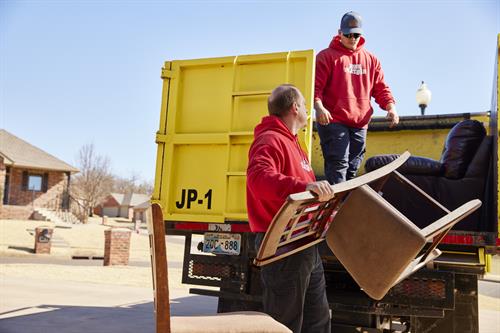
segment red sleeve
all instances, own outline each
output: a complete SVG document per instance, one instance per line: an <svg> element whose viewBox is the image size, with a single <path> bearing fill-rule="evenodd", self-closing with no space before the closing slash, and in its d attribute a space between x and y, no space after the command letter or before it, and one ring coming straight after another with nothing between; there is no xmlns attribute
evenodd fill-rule
<svg viewBox="0 0 500 333"><path fill-rule="evenodd" d="M266 144L258 144L251 148L249 162L247 170L247 185L250 190L264 200L276 200L285 201L289 194L305 191L307 182L291 176L287 176L279 172L284 161L283 153L277 148Z"/></svg>
<svg viewBox="0 0 500 333"><path fill-rule="evenodd" d="M326 53L323 51L318 54L316 58L315 79L315 86L314 97L323 100L323 95L324 89L328 81L328 78L330 74L330 68L331 64L328 62Z"/></svg>
<svg viewBox="0 0 500 333"><path fill-rule="evenodd" d="M375 64L374 83L372 92L372 96L375 98L375 102L384 110L386 110L388 103L395 103L394 97L393 97L391 92L384 80L384 74L379 61L375 58Z"/></svg>

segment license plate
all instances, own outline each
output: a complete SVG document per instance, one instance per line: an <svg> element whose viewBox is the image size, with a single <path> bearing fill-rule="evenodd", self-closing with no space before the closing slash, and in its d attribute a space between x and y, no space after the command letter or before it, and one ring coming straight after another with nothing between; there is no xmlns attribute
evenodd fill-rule
<svg viewBox="0 0 500 333"><path fill-rule="evenodd" d="M213 233L204 233L204 241L203 252L210 253L218 254L235 255L239 255L241 246L241 234Z"/></svg>

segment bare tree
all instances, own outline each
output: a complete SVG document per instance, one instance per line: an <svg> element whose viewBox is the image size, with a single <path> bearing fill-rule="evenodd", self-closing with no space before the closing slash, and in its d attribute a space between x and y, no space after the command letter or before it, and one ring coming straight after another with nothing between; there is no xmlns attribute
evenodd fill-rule
<svg viewBox="0 0 500 333"><path fill-rule="evenodd" d="M154 187L151 181L142 181L137 187L136 192L139 193L146 194L150 196L152 195Z"/></svg>
<svg viewBox="0 0 500 333"><path fill-rule="evenodd" d="M88 215L92 216L94 207L96 206L109 194L112 187L113 177L110 171L110 162L108 157L96 154L93 143L85 145L79 150L77 163L80 171L75 177L73 183L72 193L83 206Z"/></svg>
<svg viewBox="0 0 500 333"><path fill-rule="evenodd" d="M113 180L113 191L120 193L137 193L151 195L153 190L153 186L150 182L141 180L141 178L138 174L134 172L128 178L124 178L115 176Z"/></svg>
<svg viewBox="0 0 500 333"><path fill-rule="evenodd" d="M116 176L114 177L113 184L113 190L114 192L123 193L134 193L136 188L136 182L139 181L140 177L134 172L130 175L131 176L127 178Z"/></svg>

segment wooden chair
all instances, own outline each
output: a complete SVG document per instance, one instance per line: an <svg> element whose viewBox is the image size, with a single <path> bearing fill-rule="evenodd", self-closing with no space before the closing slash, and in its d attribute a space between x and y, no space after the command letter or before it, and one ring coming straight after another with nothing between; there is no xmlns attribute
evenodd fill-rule
<svg viewBox="0 0 500 333"><path fill-rule="evenodd" d="M244 333L292 333L289 329L266 314L258 312L253 312L249 311L200 316L179 317L170 317L170 311L168 281L167 257L165 237L165 229L161 206L157 203L153 203L147 219L149 237L150 239L151 258L153 273L153 283L155 306L155 317L156 333L222 333L226 332L237 333L241 332Z"/></svg>
<svg viewBox="0 0 500 333"><path fill-rule="evenodd" d="M326 239L330 248L354 279L369 296L375 299L381 299L391 287L441 254L436 247L453 225L471 213L481 205L480 200L473 200L451 212L420 190L419 193L443 210L446 215L426 228L421 230L381 197L378 191L382 189L390 174L399 177L410 186L417 188L395 170L409 158L410 153L406 152L397 159L378 169L346 182L333 185L334 197L325 202L319 202L309 191L291 195L274 218L272 223L264 238L254 263L259 266L270 263L302 250ZM433 243L422 255L416 258L428 241L434 239Z"/></svg>

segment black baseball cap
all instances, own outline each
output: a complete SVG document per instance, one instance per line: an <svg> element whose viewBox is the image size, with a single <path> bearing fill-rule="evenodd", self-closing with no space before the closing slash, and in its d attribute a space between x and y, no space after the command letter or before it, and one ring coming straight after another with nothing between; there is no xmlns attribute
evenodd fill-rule
<svg viewBox="0 0 500 333"><path fill-rule="evenodd" d="M345 14L344 14L341 20L340 31L345 35L353 33L363 34L362 25L362 20L361 15L355 12L351 11Z"/></svg>

